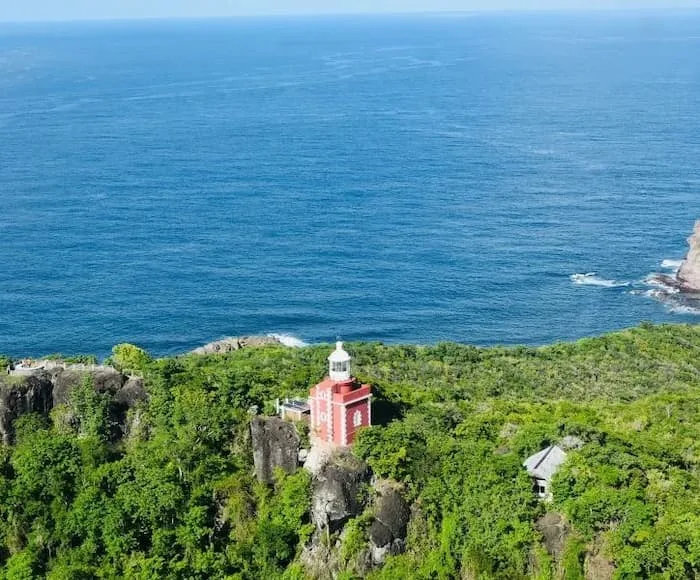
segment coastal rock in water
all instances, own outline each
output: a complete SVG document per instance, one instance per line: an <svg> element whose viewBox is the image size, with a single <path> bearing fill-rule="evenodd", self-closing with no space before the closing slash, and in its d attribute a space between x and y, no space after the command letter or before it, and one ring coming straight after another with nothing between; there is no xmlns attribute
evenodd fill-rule
<svg viewBox="0 0 700 580"><path fill-rule="evenodd" d="M680 285L681 290L700 293L700 220L695 223L693 234L688 239L688 243L690 247L687 255L681 265L677 274L677 279Z"/></svg>
<svg viewBox="0 0 700 580"><path fill-rule="evenodd" d="M319 531L328 529L331 533L341 530L348 520L361 514L365 508L365 502L363 498L371 477L371 473L367 465L347 452L341 452L324 465L313 481L311 516L313 522Z"/></svg>
<svg viewBox="0 0 700 580"><path fill-rule="evenodd" d="M19 378L17 377L0 378L0 437L3 444L8 445L13 442L14 436L13 423L19 417L25 414L34 412L47 415L53 406L52 395L53 386L50 377L47 373L39 373L34 375Z"/></svg>
<svg viewBox="0 0 700 580"><path fill-rule="evenodd" d="M275 468L280 468L287 473L293 473L298 467L298 460L300 445L300 438L294 425L277 417L254 417L251 421L251 431L254 463L256 476L259 481L265 483L272 483Z"/></svg>
<svg viewBox="0 0 700 580"><path fill-rule="evenodd" d="M258 347L270 345L281 345L279 338L267 336L244 336L242 337L230 337L215 341L193 350L190 354L198 355L215 354L222 354L232 352L243 348Z"/></svg>

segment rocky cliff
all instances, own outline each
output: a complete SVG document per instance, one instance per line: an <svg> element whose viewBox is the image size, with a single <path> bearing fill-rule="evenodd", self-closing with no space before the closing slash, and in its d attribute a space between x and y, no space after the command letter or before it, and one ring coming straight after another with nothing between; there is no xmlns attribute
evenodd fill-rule
<svg viewBox="0 0 700 580"><path fill-rule="evenodd" d="M402 495L400 484L392 481L373 481L373 475L368 466L346 449L337 450L326 459L314 475L312 484L311 519L317 529L300 557L309 576L319 580L334 580L340 577L364 577L372 570L382 565L388 555L398 554L404 551L411 515L410 507Z"/></svg>
<svg viewBox="0 0 700 580"><path fill-rule="evenodd" d="M689 250L683 261L677 274L677 279L683 291L700 293L700 220L695 223L693 234L688 238Z"/></svg>
<svg viewBox="0 0 700 580"><path fill-rule="evenodd" d="M383 482L375 486L377 493L374 510L374 518L369 531L369 539L373 565L381 565L387 556L402 553L405 549L405 541L411 516L410 507L403 497L398 486L388 482Z"/></svg>
<svg viewBox="0 0 700 580"><path fill-rule="evenodd" d="M331 533L339 531L349 519L360 515L364 510L366 503L366 489L370 481L371 473L367 465L357 459L349 453L343 453L337 455L322 467L313 482L311 517L318 530L322 531L328 528Z"/></svg>
<svg viewBox="0 0 700 580"><path fill-rule="evenodd" d="M53 407L53 386L50 375L46 372L37 375L22 377L0 377L0 437L3 444L8 445L12 443L14 434L13 425L16 419L25 414L32 413L39 413L47 415Z"/></svg>
<svg viewBox="0 0 700 580"><path fill-rule="evenodd" d="M48 371L40 371L24 376L0 375L0 440L5 444L12 443L14 434L13 429L14 422L23 415L30 413L39 413L46 416L56 406L70 404L72 390L84 383L85 378L90 379L96 391L110 396L109 412L117 430L113 435L118 436L127 431L126 418L127 412L147 397L142 379L124 376L112 367L97 367L89 369L71 367L63 368L58 367Z"/></svg>
<svg viewBox="0 0 700 580"><path fill-rule="evenodd" d="M293 423L281 419L277 417L268 417L258 416L251 419L251 432L254 464L256 476L259 481L265 483L272 483L274 472L278 468L287 473L293 473L298 468L299 462L300 437Z"/></svg>

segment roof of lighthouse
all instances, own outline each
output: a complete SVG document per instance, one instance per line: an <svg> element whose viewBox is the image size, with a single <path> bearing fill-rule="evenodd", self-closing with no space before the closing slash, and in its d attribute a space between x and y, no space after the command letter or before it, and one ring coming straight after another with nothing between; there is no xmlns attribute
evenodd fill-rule
<svg viewBox="0 0 700 580"><path fill-rule="evenodd" d="M349 361L351 357L343 348L343 343L339 341L336 344L336 350L332 352L328 359L331 362L342 362Z"/></svg>

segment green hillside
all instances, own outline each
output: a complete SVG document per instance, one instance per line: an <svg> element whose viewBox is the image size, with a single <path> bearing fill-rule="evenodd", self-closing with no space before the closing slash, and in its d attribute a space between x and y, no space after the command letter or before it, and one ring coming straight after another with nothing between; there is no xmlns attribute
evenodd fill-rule
<svg viewBox="0 0 700 580"><path fill-rule="evenodd" d="M373 417L378 424L362 432L353 450L380 479L396 480L412 508L405 554L390 556L384 565L361 573L372 578L542 578L700 578L700 326L645 326L596 338L538 348L478 348L448 343L425 347L349 344L357 377L375 386ZM325 374L328 345L294 349L273 346L247 349L224 355L194 356L153 360L137 349L117 348L113 363L143 375L149 399L129 410L125 435L116 437L108 394L95 391L89 381L72 391L68 403L54 408L48 416L27 413L14 423L14 445L0 447L0 578L306 578L300 555L315 529L309 518L311 478L305 471L279 476L274 487L260 485L253 477L249 424L251 406L271 415L275 397L302 396ZM552 504L537 501L522 463L527 456L570 435L583 440L554 478ZM346 525L339 557L342 578L356 578L369 520L364 514ZM567 528L555 549L543 535L541 519L546 512L562 514Z"/></svg>

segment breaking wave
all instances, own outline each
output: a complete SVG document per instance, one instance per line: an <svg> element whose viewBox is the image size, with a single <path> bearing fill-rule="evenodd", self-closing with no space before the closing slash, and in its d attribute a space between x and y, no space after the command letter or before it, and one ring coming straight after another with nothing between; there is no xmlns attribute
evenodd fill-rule
<svg viewBox="0 0 700 580"><path fill-rule="evenodd" d="M655 300L663 305L669 313L681 315L691 315L696 316L700 315L700 300L690 295L682 293L679 288L666 281L672 279L667 275L656 273L652 273L641 282L649 288L646 290L632 290L633 293ZM676 268L676 264L680 267L680 262L668 260L664 260L662 266L668 269Z"/></svg>
<svg viewBox="0 0 700 580"><path fill-rule="evenodd" d="M681 265L681 261L675 260L663 260L660 267L668 273L654 272L642 279L631 282L623 282L611 279L606 279L599 276L594 272L573 274L569 277L573 283L579 285L612 288L627 287L630 294L652 299L662 304L667 311L672 314L700 316L700 297L686 294L680 291L677 285L674 285L675 273ZM670 270L674 274L668 274Z"/></svg>
<svg viewBox="0 0 700 580"><path fill-rule="evenodd" d="M667 307L669 312L676 314L682 314L693 315L697 316L700 315L700 306L695 307L688 304L668 304Z"/></svg>
<svg viewBox="0 0 700 580"><path fill-rule="evenodd" d="M661 263L661 268L668 270L672 270L673 272L677 272L682 264L682 260L665 259Z"/></svg>
<svg viewBox="0 0 700 580"><path fill-rule="evenodd" d="M631 284L628 282L621 282L614 280L607 279L599 277L594 271L589 273L577 273L570 276L571 281L575 284L610 288L619 287L625 287Z"/></svg>
<svg viewBox="0 0 700 580"><path fill-rule="evenodd" d="M284 346L295 348L301 348L309 345L308 343L297 337L289 334L279 333L269 333L267 336L275 338L281 342Z"/></svg>
<svg viewBox="0 0 700 580"><path fill-rule="evenodd" d="M667 295L672 295L677 294L681 291L676 287L664 281L664 278L657 273L652 273L645 278L642 282L647 286L655 288L657 290L647 291Z"/></svg>

